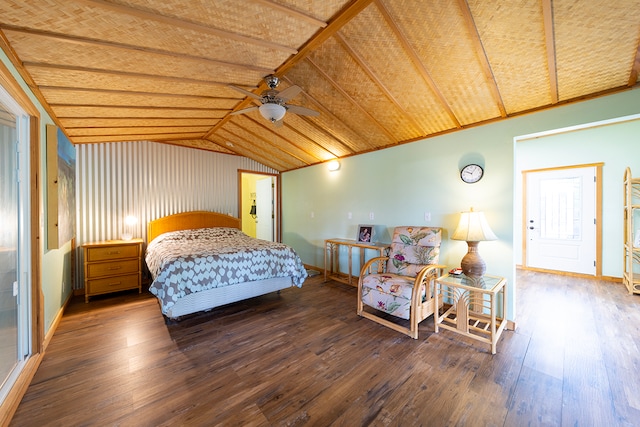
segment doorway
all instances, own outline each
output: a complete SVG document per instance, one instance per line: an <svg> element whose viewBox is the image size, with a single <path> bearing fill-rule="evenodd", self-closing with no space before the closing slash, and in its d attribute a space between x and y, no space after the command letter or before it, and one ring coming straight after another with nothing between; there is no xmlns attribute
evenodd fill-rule
<svg viewBox="0 0 640 427"><path fill-rule="evenodd" d="M277 175L273 174L250 171L239 171L239 209L243 232L250 236L269 241L279 241L279 185Z"/></svg>
<svg viewBox="0 0 640 427"><path fill-rule="evenodd" d="M30 196L30 160L29 156L30 130L30 118L20 105L0 86L0 216L2 220L0 224L0 402L4 400L24 368L27 360L32 352L32 311L30 223L31 213L29 204Z"/></svg>
<svg viewBox="0 0 640 427"><path fill-rule="evenodd" d="M523 171L525 206L523 218L524 266L530 268L567 272L595 276L600 274L601 220L600 222L601 165L583 165L577 166L527 171Z"/></svg>

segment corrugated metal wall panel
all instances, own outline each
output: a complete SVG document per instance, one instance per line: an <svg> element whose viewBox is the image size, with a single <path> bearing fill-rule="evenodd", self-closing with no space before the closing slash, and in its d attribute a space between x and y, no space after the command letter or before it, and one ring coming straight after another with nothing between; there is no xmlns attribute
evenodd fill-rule
<svg viewBox="0 0 640 427"><path fill-rule="evenodd" d="M213 211L238 216L238 170L245 170L277 174L274 170L245 157L234 156L151 142L119 142L121 143L82 144L77 146L76 164L77 200L77 233L76 244L79 249L85 242L119 239L124 231L126 216L131 215L137 218L138 222L133 231L134 237L142 237L146 242L146 225L148 221L174 213L196 210ZM76 288L82 288L82 252L78 257Z"/></svg>

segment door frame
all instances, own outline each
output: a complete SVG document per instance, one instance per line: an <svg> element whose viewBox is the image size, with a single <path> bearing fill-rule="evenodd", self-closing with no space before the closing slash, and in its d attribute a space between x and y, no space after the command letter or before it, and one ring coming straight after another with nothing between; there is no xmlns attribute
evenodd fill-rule
<svg viewBox="0 0 640 427"><path fill-rule="evenodd" d="M596 225L595 248L596 267L595 271L595 278L602 278L602 170L604 163L593 163L588 164L571 165L521 171L522 175L522 222L521 226L522 240L522 257L521 264L522 268L526 270L551 272L558 273L556 270L549 270L530 267L527 264L527 197L527 173L544 172L582 168L595 167L596 186L595 193L595 207ZM577 273L567 272L562 272L562 274L590 277L594 276Z"/></svg>
<svg viewBox="0 0 640 427"><path fill-rule="evenodd" d="M26 356L24 365L9 392L0 403L0 425L8 425L31 381L44 355L44 351L52 335L45 337L44 328L44 304L41 283L41 254L43 250L40 228L40 216L44 214L41 210L42 186L43 181L39 180L41 170L40 153L41 134L40 130L40 113L6 66L0 60L0 84L21 107L29 117L29 132L28 151L22 154L28 156L29 170L29 194L23 195L28 198L29 211L29 223L24 225L29 228L30 281L30 311L31 327L30 354ZM0 40L0 48L5 46Z"/></svg>
<svg viewBox="0 0 640 427"><path fill-rule="evenodd" d="M238 183L238 207L239 217L241 221L247 210L242 197L244 193L242 176L245 174L269 176L274 178L274 188L276 193L273 201L275 218L274 221L274 241L281 242L281 183L279 178L279 174L249 170L238 169L238 173L237 177Z"/></svg>

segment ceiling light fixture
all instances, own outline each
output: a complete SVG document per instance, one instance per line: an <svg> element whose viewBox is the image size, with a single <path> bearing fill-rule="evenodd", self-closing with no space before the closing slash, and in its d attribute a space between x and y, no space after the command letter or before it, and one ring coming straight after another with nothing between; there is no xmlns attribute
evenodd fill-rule
<svg viewBox="0 0 640 427"><path fill-rule="evenodd" d="M334 159L334 160L329 161L327 165L329 171L336 171L340 169L340 163L338 160Z"/></svg>
<svg viewBox="0 0 640 427"><path fill-rule="evenodd" d="M284 117L286 112L286 108L281 105L273 103L267 103L260 105L259 110L260 114L266 119L274 123L280 120Z"/></svg>

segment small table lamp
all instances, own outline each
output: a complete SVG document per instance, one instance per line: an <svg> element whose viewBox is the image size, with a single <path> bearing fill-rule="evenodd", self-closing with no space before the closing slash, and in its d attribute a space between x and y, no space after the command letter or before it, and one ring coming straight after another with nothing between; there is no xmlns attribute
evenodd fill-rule
<svg viewBox="0 0 640 427"><path fill-rule="evenodd" d="M483 241L496 240L497 238L490 228L483 213L474 211L472 207L469 212L462 212L458 225L451 238L454 240L463 240L467 242L468 247L468 251L461 261L461 269L465 275L474 278L479 278L486 272L486 265L478 253L478 242Z"/></svg>
<svg viewBox="0 0 640 427"><path fill-rule="evenodd" d="M124 230L122 236L122 240L131 240L133 237L134 228L138 221L137 217L133 216L127 216L124 221Z"/></svg>

